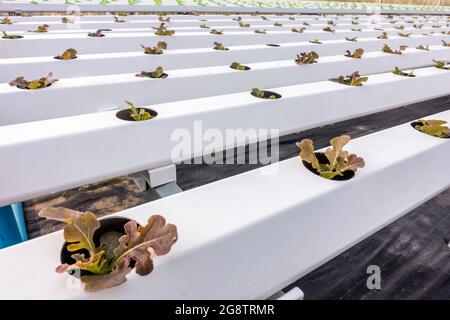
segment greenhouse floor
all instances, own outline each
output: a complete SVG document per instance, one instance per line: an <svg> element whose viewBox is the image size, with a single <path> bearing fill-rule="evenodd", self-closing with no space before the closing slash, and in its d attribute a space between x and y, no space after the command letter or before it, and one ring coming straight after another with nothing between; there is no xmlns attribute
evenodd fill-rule
<svg viewBox="0 0 450 320"><path fill-rule="evenodd" d="M443 239L450 238L450 188L443 192L388 226L338 256L294 283L305 292L305 299L450 299L450 248ZM100 216L106 215L147 202L158 199L152 191L139 193L133 182L124 178L118 178L113 180L27 201L24 206L29 237L33 238L62 228L60 223L38 219L37 212L46 206L60 206L83 211L91 211ZM428 115L450 109L450 96L440 98L305 131L284 137L280 141L279 158L283 160L298 155L298 149L295 145L296 141L305 138L313 139L318 149L327 146L331 138L340 134L349 134L354 138L368 134ZM178 185L185 190L241 173L258 167L258 165L184 165L177 166ZM381 289L368 290L366 286L367 268L370 264L381 267Z"/></svg>

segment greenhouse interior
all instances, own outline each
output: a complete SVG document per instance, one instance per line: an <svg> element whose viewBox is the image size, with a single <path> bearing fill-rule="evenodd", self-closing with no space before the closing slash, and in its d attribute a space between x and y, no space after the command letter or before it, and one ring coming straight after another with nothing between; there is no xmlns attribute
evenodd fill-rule
<svg viewBox="0 0 450 320"><path fill-rule="evenodd" d="M450 0L301 1L293 0L6 0L0 2L0 260L0 300L99 300L254 301L254 304L224 304L224 309L194 309L178 303L174 315L201 315L207 318L220 314L278 316L285 300L382 300L450 300L450 171L447 167L450 152Z"/></svg>

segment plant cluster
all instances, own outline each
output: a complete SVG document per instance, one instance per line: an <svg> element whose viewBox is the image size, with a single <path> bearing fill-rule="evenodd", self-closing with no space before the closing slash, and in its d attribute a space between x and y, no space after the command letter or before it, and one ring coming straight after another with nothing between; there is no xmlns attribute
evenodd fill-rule
<svg viewBox="0 0 450 320"><path fill-rule="evenodd" d="M210 27L203 23L202 25L201 23L199 27L205 29L210 29Z"/></svg>
<svg viewBox="0 0 450 320"><path fill-rule="evenodd" d="M94 292L120 285L126 281L126 275L132 270L133 264L137 274L144 276L150 274L153 270L152 255L161 256L169 253L178 238L177 227L172 224L167 224L165 218L159 215L154 215L149 218L145 226L140 226L134 219L125 224L123 233L112 231L107 232L101 235L99 244L94 243L94 234L100 227L100 223L92 212L80 212L64 208L47 208L39 212L40 217L66 223L64 230L64 239L68 243L67 250L73 253L71 257L76 261L70 265L66 263L60 265L55 269L59 273L74 270L86 271L89 275L82 275L80 279L85 285L84 289L88 292ZM82 249L85 253L80 253Z"/></svg>
<svg viewBox="0 0 450 320"><path fill-rule="evenodd" d="M354 86L362 86L364 82L368 81L368 77L362 77L360 76L358 71L354 71L351 75L344 76L340 76L337 78L333 78L329 80L335 82L336 82L347 85Z"/></svg>
<svg viewBox="0 0 450 320"><path fill-rule="evenodd" d="M219 35L223 35L223 30L219 30L213 29L210 31L210 34Z"/></svg>
<svg viewBox="0 0 450 320"><path fill-rule="evenodd" d="M38 26L36 30L30 31L29 32L41 33L45 33L48 32L49 26L48 24L45 24Z"/></svg>
<svg viewBox="0 0 450 320"><path fill-rule="evenodd" d="M61 20L62 23L65 24L70 24L75 22L73 20L66 17L62 17Z"/></svg>
<svg viewBox="0 0 450 320"><path fill-rule="evenodd" d="M266 34L266 32L267 34L266 29L255 29L254 32L258 34Z"/></svg>
<svg viewBox="0 0 450 320"><path fill-rule="evenodd" d="M125 23L126 21L117 17L118 16L114 16L113 19L114 22L117 23Z"/></svg>
<svg viewBox="0 0 450 320"><path fill-rule="evenodd" d="M314 39L316 40L311 40L308 42L315 44L322 44L322 42L318 39Z"/></svg>
<svg viewBox="0 0 450 320"><path fill-rule="evenodd" d="M359 59L363 56L364 52L365 51L361 48L357 48L353 53L351 51L347 50L345 56L348 57Z"/></svg>
<svg viewBox="0 0 450 320"><path fill-rule="evenodd" d="M266 92L264 90L257 88L253 88L251 92L252 95L256 97L265 99L269 99L273 100L278 98L274 95L272 95L266 96Z"/></svg>
<svg viewBox="0 0 450 320"><path fill-rule="evenodd" d="M385 44L382 49L382 52L393 54L401 55L402 53L402 51L406 49L406 46L400 46L399 50L392 50L390 46L386 44Z"/></svg>
<svg viewBox="0 0 450 320"><path fill-rule="evenodd" d="M415 77L414 72L414 70L412 70L409 72L405 72L400 69L396 66L392 72L393 74L407 77Z"/></svg>
<svg viewBox="0 0 450 320"><path fill-rule="evenodd" d="M230 66L230 68L237 70L244 71L251 69L247 66L241 64L237 62L233 62Z"/></svg>
<svg viewBox="0 0 450 320"><path fill-rule="evenodd" d="M353 42L357 42L357 37L356 36L351 38L349 37L345 37L345 40Z"/></svg>
<svg viewBox="0 0 450 320"><path fill-rule="evenodd" d="M450 130L447 126L443 126L448 122L441 120L417 120L414 124L414 128L422 132L431 136L442 138L450 138Z"/></svg>
<svg viewBox="0 0 450 320"><path fill-rule="evenodd" d="M8 18L10 17L5 17L1 20L0 24L9 25L13 24L12 23L12 21Z"/></svg>
<svg viewBox="0 0 450 320"><path fill-rule="evenodd" d="M2 38L5 39L13 40L18 39L24 38L23 37L22 35L10 34L9 34L4 31L1 33L3 34Z"/></svg>
<svg viewBox="0 0 450 320"><path fill-rule="evenodd" d="M291 31L297 33L302 33L307 29L303 27L301 28L292 28Z"/></svg>
<svg viewBox="0 0 450 320"><path fill-rule="evenodd" d="M397 34L401 37L410 37L412 33L404 33L398 32Z"/></svg>
<svg viewBox="0 0 450 320"><path fill-rule="evenodd" d="M380 35L376 37L379 39L388 39L388 35L387 32L384 32Z"/></svg>
<svg viewBox="0 0 450 320"><path fill-rule="evenodd" d="M103 37L106 35L102 33L104 32L102 31L107 31L107 29L98 29L97 31L88 33L88 36L91 37Z"/></svg>
<svg viewBox="0 0 450 320"><path fill-rule="evenodd" d="M124 100L124 101L129 107L129 114L131 118L135 121L143 121L148 120L152 118L152 115L144 108L140 108L135 107L133 103L127 100Z"/></svg>
<svg viewBox="0 0 450 320"><path fill-rule="evenodd" d="M417 49L427 51L429 51L430 50L428 45L424 46L422 45L420 45L415 48Z"/></svg>
<svg viewBox="0 0 450 320"><path fill-rule="evenodd" d="M69 60L77 58L77 51L75 49L71 48L70 48L66 50L61 54L55 57L56 59L63 60Z"/></svg>
<svg viewBox="0 0 450 320"><path fill-rule="evenodd" d="M274 24L275 27L281 27L284 25L282 23L276 22Z"/></svg>
<svg viewBox="0 0 450 320"><path fill-rule="evenodd" d="M439 60L433 59L434 64L436 68L447 70L450 70L450 66L448 66L448 62L447 64L444 60Z"/></svg>
<svg viewBox="0 0 450 320"><path fill-rule="evenodd" d="M242 28L246 28L250 27L250 24L246 23L244 23L240 21L238 24L240 25L238 26Z"/></svg>
<svg viewBox="0 0 450 320"><path fill-rule="evenodd" d="M294 60L296 64L300 65L304 64L308 64L317 63L317 58L318 60L319 56L316 52L312 51L308 53L304 52L297 54L297 58Z"/></svg>
<svg viewBox="0 0 450 320"><path fill-rule="evenodd" d="M222 43L216 42L214 42L214 46L213 49L216 50L229 50L229 49L225 47Z"/></svg>
<svg viewBox="0 0 450 320"><path fill-rule="evenodd" d="M351 31L357 32L361 32L363 30L359 28L352 28Z"/></svg>
<svg viewBox="0 0 450 320"><path fill-rule="evenodd" d="M328 32L332 32L333 33L336 31L330 27L326 27L322 29L324 30L322 31Z"/></svg>
<svg viewBox="0 0 450 320"><path fill-rule="evenodd" d="M159 66L153 71L149 72L145 71L141 71L141 72L135 75L138 77L142 77L158 79L163 79L168 77L168 74L166 74L161 66Z"/></svg>
<svg viewBox="0 0 450 320"><path fill-rule="evenodd" d="M10 86L14 86L20 89L28 89L33 90L45 88L49 86L55 82L59 80L57 79L50 79L53 75L51 71L47 76L36 80L28 81L22 76L18 77L9 83Z"/></svg>
<svg viewBox="0 0 450 320"><path fill-rule="evenodd" d="M154 26L153 28L155 31L155 35L164 36L171 36L175 34L175 30L168 30L166 27L164 22L162 23L161 23L159 27L155 28Z"/></svg>
<svg viewBox="0 0 450 320"><path fill-rule="evenodd" d="M364 168L365 164L363 158L359 157L355 154L351 154L347 151L343 151L343 147L350 141L351 137L347 135L341 135L330 140L331 147L327 149L324 154L328 161L325 163L320 162L314 150L313 140L307 139L302 139L297 145L301 150L300 157L303 161L310 164L317 174L326 179L332 179L338 176L343 176L346 171L351 171L355 172L360 168Z"/></svg>
<svg viewBox="0 0 450 320"><path fill-rule="evenodd" d="M147 54L163 54L163 50L167 49L167 43L162 41L159 41L156 46L152 47L147 47L142 44L139 46L144 49L144 53Z"/></svg>

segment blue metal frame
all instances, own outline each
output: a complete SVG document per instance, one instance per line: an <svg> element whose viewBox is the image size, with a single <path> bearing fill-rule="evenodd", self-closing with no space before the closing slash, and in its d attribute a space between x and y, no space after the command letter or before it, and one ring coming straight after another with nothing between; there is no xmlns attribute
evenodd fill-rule
<svg viewBox="0 0 450 320"><path fill-rule="evenodd" d="M11 205L0 208L0 249L19 243L23 241L27 240L26 228L22 205L21 203L17 203Z"/></svg>

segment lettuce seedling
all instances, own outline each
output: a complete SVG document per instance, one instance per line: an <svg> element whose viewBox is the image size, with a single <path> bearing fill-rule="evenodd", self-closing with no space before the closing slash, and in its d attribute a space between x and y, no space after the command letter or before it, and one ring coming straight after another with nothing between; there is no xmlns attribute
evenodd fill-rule
<svg viewBox="0 0 450 320"><path fill-rule="evenodd" d="M148 120L152 118L152 116L145 108L141 108L139 109L136 107L135 107L133 103L127 100L124 100L124 101L129 107L130 117L135 121L143 121Z"/></svg>
<svg viewBox="0 0 450 320"><path fill-rule="evenodd" d="M11 25L12 23L12 21L8 18L10 17L4 17L1 21L0 25L1 24L7 25Z"/></svg>
<svg viewBox="0 0 450 320"><path fill-rule="evenodd" d="M36 30L31 31L31 29L29 32L41 33L45 33L48 32L49 26L48 24L44 24L39 26L38 26Z"/></svg>
<svg viewBox="0 0 450 320"><path fill-rule="evenodd" d="M359 28L352 28L351 31L357 32L361 32L363 30Z"/></svg>
<svg viewBox="0 0 450 320"><path fill-rule="evenodd" d="M307 22L302 22L302 25L306 26L310 26L311 25Z"/></svg>
<svg viewBox="0 0 450 320"><path fill-rule="evenodd" d="M289 16L291 17L288 17L289 20L295 20L295 17Z"/></svg>
<svg viewBox="0 0 450 320"><path fill-rule="evenodd" d="M359 21L355 20L353 20L350 22L354 25L359 25Z"/></svg>
<svg viewBox="0 0 450 320"><path fill-rule="evenodd" d="M20 89L28 89L33 90L45 88L49 86L55 82L59 80L57 79L51 79L52 75L53 75L51 71L47 76L48 77L43 77L39 79L30 81L25 80L23 76L17 78L9 83L10 86L14 86Z"/></svg>
<svg viewBox="0 0 450 320"><path fill-rule="evenodd" d="M144 49L144 53L147 54L163 54L163 50L167 49L167 43L162 41L159 41L155 47L147 47L142 44L139 46Z"/></svg>
<svg viewBox="0 0 450 320"><path fill-rule="evenodd" d="M218 42L214 42L214 46L213 49L218 50L230 50L223 45L223 44Z"/></svg>
<svg viewBox="0 0 450 320"><path fill-rule="evenodd" d="M327 23L329 26L336 26L336 23L332 20L328 20Z"/></svg>
<svg viewBox="0 0 450 320"><path fill-rule="evenodd" d="M126 276L132 269L134 265L137 274L144 276L150 274L153 270L153 257L168 254L178 238L177 227L172 224L167 224L165 218L159 215L152 215L145 226L140 226L134 219L125 224L123 233L112 231L102 234L98 246L94 241L94 234L100 227L100 223L92 212L81 212L63 208L46 208L39 212L39 217L66 223L64 230L64 239L68 243L67 250L73 253L71 257L76 261L70 265L66 263L60 265L55 269L59 273L74 270L86 270L90 275L82 275L80 279L85 285L84 290L88 292L94 292L120 285L127 280ZM76 252L80 250L86 250L87 254Z"/></svg>
<svg viewBox="0 0 450 320"><path fill-rule="evenodd" d="M450 130L447 126L443 126L448 122L441 120L418 120L413 123L414 124L414 128L422 132L431 136L442 138L450 138Z"/></svg>
<svg viewBox="0 0 450 320"><path fill-rule="evenodd" d="M407 77L415 77L414 72L414 70L412 70L409 72L404 72L396 66L392 72L393 74Z"/></svg>
<svg viewBox="0 0 450 320"><path fill-rule="evenodd" d="M302 33L307 29L303 27L301 28L292 28L291 31L297 33Z"/></svg>
<svg viewBox="0 0 450 320"><path fill-rule="evenodd" d="M362 86L364 82L368 81L368 77L361 77L358 72L357 70L350 75L343 77L345 76L340 76L337 78L333 78L329 80L335 82L336 82L347 85L354 86Z"/></svg>
<svg viewBox="0 0 450 320"><path fill-rule="evenodd" d="M417 29L421 29L423 26L423 24L413 24L413 27Z"/></svg>
<svg viewBox="0 0 450 320"><path fill-rule="evenodd" d="M120 19L116 16L113 17L115 23L125 23L126 21L122 19Z"/></svg>
<svg viewBox="0 0 450 320"><path fill-rule="evenodd" d="M443 60L437 60L433 59L433 61L435 65L436 68L447 70L450 70L450 66L448 66L448 64Z"/></svg>
<svg viewBox="0 0 450 320"><path fill-rule="evenodd" d="M313 40L311 40L308 42L315 44L322 44L322 42L317 39Z"/></svg>
<svg viewBox="0 0 450 320"><path fill-rule="evenodd" d="M275 21L274 26L278 27L282 27L284 25L282 23L276 22Z"/></svg>
<svg viewBox="0 0 450 320"><path fill-rule="evenodd" d="M267 96L266 91L263 90L258 88L253 88L251 92L252 95L256 97L264 99L268 99L272 100L277 99L277 96L272 94L271 94Z"/></svg>
<svg viewBox="0 0 450 320"><path fill-rule="evenodd" d="M69 60L77 58L77 51L75 49L71 48L70 48L66 50L62 53L62 54L55 57L56 59L63 60Z"/></svg>
<svg viewBox="0 0 450 320"><path fill-rule="evenodd" d="M250 68L248 66L242 65L241 64L237 62L233 62L230 66L230 68L237 70L244 71L250 70Z"/></svg>
<svg viewBox="0 0 450 320"><path fill-rule="evenodd" d="M2 38L5 39L13 40L18 39L24 38L23 37L22 35L10 34L9 34L4 31L1 33L3 34Z"/></svg>
<svg viewBox="0 0 450 320"><path fill-rule="evenodd" d="M345 56L348 57L359 59L363 56L364 52L365 51L361 48L357 48L353 53L351 51L347 50Z"/></svg>
<svg viewBox="0 0 450 320"><path fill-rule="evenodd" d="M153 27L155 35L164 36L171 36L175 34L175 30L169 30L165 27L165 23L163 21L158 28Z"/></svg>
<svg viewBox="0 0 450 320"><path fill-rule="evenodd" d="M385 44L382 49L382 52L393 54L401 55L402 53L401 51L406 49L406 47L405 46L401 46L399 50L392 50L389 45Z"/></svg>
<svg viewBox="0 0 450 320"><path fill-rule="evenodd" d="M205 24L200 24L200 26L198 27L205 29L210 29L210 27Z"/></svg>
<svg viewBox="0 0 450 320"><path fill-rule="evenodd" d="M266 29L255 29L254 32L258 34L266 34L266 32L267 34Z"/></svg>
<svg viewBox="0 0 450 320"><path fill-rule="evenodd" d="M88 36L91 37L103 37L106 35L101 32L106 31L106 29L99 29L95 32L92 32L88 33Z"/></svg>
<svg viewBox="0 0 450 320"><path fill-rule="evenodd" d="M389 38L387 32L384 32L380 35L376 37L379 39L388 39Z"/></svg>
<svg viewBox="0 0 450 320"><path fill-rule="evenodd" d="M357 42L357 37L356 36L352 38L348 37L345 37L345 40L353 42Z"/></svg>
<svg viewBox="0 0 450 320"><path fill-rule="evenodd" d="M398 32L397 34L401 37L410 37L412 33L404 33Z"/></svg>
<svg viewBox="0 0 450 320"><path fill-rule="evenodd" d="M330 27L326 27L322 29L324 30L322 31L328 32L332 32L333 33L336 31L334 30Z"/></svg>
<svg viewBox="0 0 450 320"><path fill-rule="evenodd" d="M385 31L383 30L385 29L381 28L376 27L376 28L373 29L379 31Z"/></svg>
<svg viewBox="0 0 450 320"><path fill-rule="evenodd" d="M420 45L415 48L417 49L427 51L429 51L430 50L428 45L424 46L422 45Z"/></svg>
<svg viewBox="0 0 450 320"><path fill-rule="evenodd" d="M163 79L168 77L168 74L166 74L161 66L159 66L153 71L152 72L142 71L138 74L135 75L138 77L142 77L158 79Z"/></svg>
<svg viewBox="0 0 450 320"><path fill-rule="evenodd" d="M404 25L400 25L398 26L394 26L394 28L399 30L403 30L405 27Z"/></svg>
<svg viewBox="0 0 450 320"><path fill-rule="evenodd" d="M242 17L239 16L231 19L234 21L238 21L238 22L242 21Z"/></svg>
<svg viewBox="0 0 450 320"><path fill-rule="evenodd" d="M213 29L210 31L210 34L219 35L223 35L223 30L219 30Z"/></svg>
<svg viewBox="0 0 450 320"><path fill-rule="evenodd" d="M239 22L239 27L243 28L247 28L250 27L250 24L242 23L244 22Z"/></svg>
<svg viewBox="0 0 450 320"><path fill-rule="evenodd" d="M318 60L319 56L316 52L312 51L308 53L304 52L297 54L297 58L294 60L296 64L300 65L304 64L308 64L317 63L317 58Z"/></svg>
<svg viewBox="0 0 450 320"><path fill-rule="evenodd" d="M266 17L264 16L261 16L261 19L266 21L270 20Z"/></svg>
<svg viewBox="0 0 450 320"><path fill-rule="evenodd" d="M347 151L343 151L343 147L350 141L351 137L347 135L341 135L330 140L331 147L326 150L324 154L327 160L327 163L321 163L314 152L314 148L313 141L309 139L304 139L295 144L301 149L300 158L307 163L309 163L316 172L322 177L328 179L332 179L338 176L343 176L345 171L351 171L355 172L360 168L364 168L365 164L363 158L359 157L355 154L351 154Z"/></svg>
<svg viewBox="0 0 450 320"><path fill-rule="evenodd" d="M69 24L74 23L74 21L66 17L62 17L61 20L62 23L65 24Z"/></svg>
<svg viewBox="0 0 450 320"><path fill-rule="evenodd" d="M441 40L443 46L448 47L450 47L450 42L447 42L443 40Z"/></svg>

